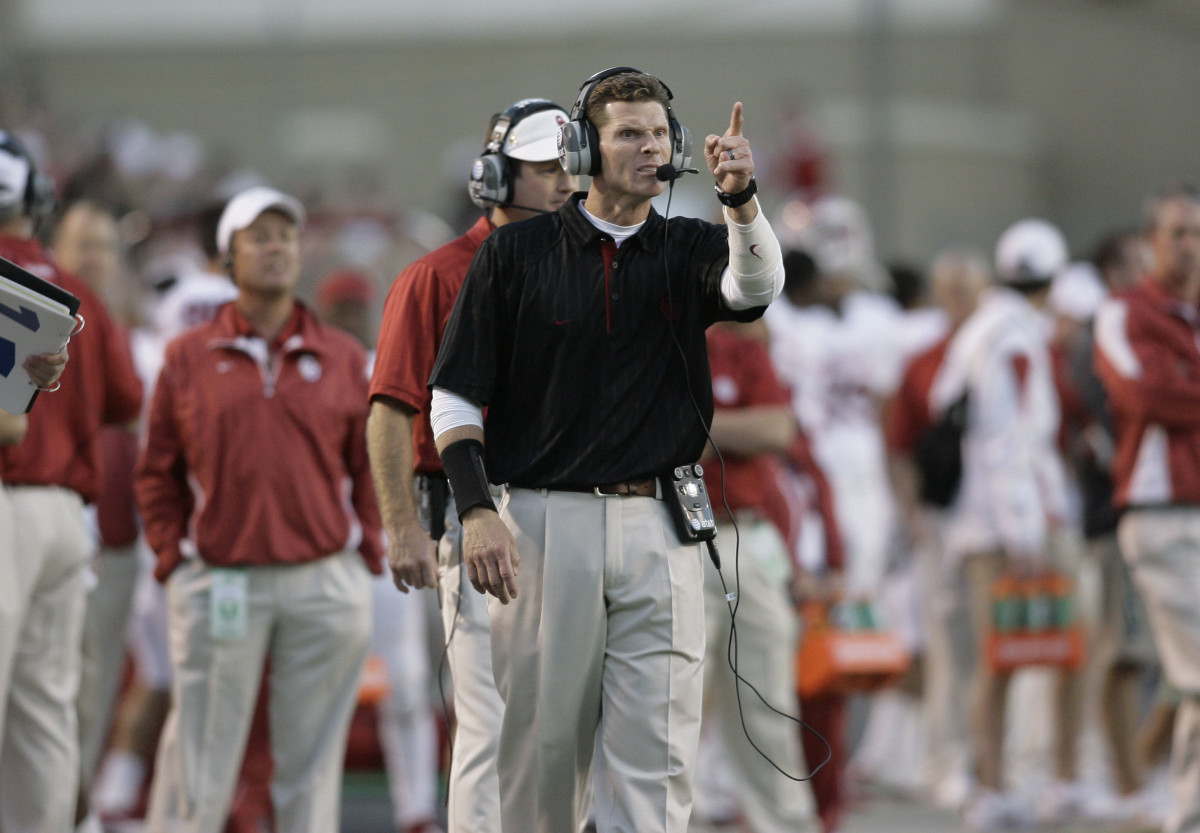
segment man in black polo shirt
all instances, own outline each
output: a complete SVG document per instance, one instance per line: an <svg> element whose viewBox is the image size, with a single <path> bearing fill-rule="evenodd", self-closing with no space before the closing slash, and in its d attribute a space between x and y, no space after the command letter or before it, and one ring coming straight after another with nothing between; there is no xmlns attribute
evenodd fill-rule
<svg viewBox="0 0 1200 833"><path fill-rule="evenodd" d="M468 272L433 372L431 422L464 526L464 558L473 587L489 594L494 672L505 706L498 755L504 833L557 833L579 829L586 812L594 750L598 829L644 833L687 830L698 736L705 632L701 547L680 543L656 478L700 457L713 408L704 330L716 320L757 318L783 285L780 249L754 198L753 157L742 131L742 105L735 103L728 131L705 139L704 154L730 226L682 218L667 221L652 209L651 200L690 158L690 138L672 115L669 90L656 78L625 66L599 73L586 81L560 137L560 158L568 171L592 175L592 188L554 213L500 228L485 241ZM508 486L498 516L486 486L489 479ZM488 406L485 474L481 406Z"/></svg>

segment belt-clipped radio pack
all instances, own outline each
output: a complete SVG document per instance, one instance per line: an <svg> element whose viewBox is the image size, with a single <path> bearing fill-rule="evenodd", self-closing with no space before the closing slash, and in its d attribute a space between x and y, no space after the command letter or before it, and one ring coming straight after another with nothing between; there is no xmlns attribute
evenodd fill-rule
<svg viewBox="0 0 1200 833"><path fill-rule="evenodd" d="M670 507L680 540L685 543L714 540L716 533L716 525L709 496L702 477L703 470L700 464L675 467L670 478L663 477L663 498Z"/></svg>

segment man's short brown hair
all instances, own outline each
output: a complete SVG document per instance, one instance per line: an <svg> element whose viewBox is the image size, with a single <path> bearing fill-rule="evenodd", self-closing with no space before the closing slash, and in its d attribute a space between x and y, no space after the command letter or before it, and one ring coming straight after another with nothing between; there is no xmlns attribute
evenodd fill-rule
<svg viewBox="0 0 1200 833"><path fill-rule="evenodd" d="M604 107L609 101L635 102L655 101L661 104L665 112L670 113L670 96L664 84L653 76L640 73L623 73L602 79L592 90L589 95L585 114L588 120L598 128L604 124L607 118Z"/></svg>

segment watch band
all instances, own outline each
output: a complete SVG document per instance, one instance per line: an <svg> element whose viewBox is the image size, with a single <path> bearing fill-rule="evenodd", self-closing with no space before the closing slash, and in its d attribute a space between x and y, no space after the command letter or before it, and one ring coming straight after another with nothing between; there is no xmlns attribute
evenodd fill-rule
<svg viewBox="0 0 1200 833"><path fill-rule="evenodd" d="M721 190L719 185L714 185L718 200L725 206L736 208L744 204L754 197L757 192L757 179L751 178L746 188L739 192L731 194Z"/></svg>

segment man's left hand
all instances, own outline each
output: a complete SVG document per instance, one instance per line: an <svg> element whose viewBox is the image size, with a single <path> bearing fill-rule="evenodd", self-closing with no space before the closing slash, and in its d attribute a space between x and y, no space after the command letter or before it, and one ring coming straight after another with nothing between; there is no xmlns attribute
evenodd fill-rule
<svg viewBox="0 0 1200 833"><path fill-rule="evenodd" d="M65 347L56 354L42 354L28 356L22 366L36 386L43 389L51 388L58 381L68 361L67 349Z"/></svg>
<svg viewBox="0 0 1200 833"><path fill-rule="evenodd" d="M733 106L729 127L722 136L708 135L705 140L705 159L709 170L720 189L729 194L739 193L747 188L754 173L754 164L749 141L742 135L743 123L743 104L737 101Z"/></svg>

